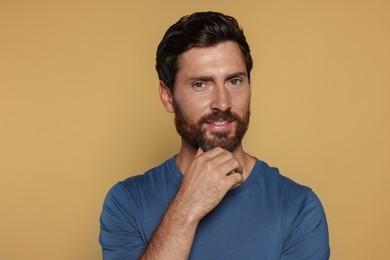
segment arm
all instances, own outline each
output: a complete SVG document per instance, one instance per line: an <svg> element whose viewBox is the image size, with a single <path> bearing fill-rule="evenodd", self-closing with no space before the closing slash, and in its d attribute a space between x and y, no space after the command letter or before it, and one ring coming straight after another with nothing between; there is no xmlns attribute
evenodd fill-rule
<svg viewBox="0 0 390 260"><path fill-rule="evenodd" d="M107 260L112 259L138 259L144 250L145 244L138 227L136 213L137 212L136 205L132 199L128 199L132 197L129 191L122 182L119 182L110 189L104 201L102 212L100 218L100 230L99 241L101 245L103 254L103 259Z"/></svg>
<svg viewBox="0 0 390 260"><path fill-rule="evenodd" d="M329 259L330 252L329 245L328 228L325 213L321 204L321 203L317 197L311 190L307 190L304 194L300 195L304 198L301 205L289 206L288 222L290 222L288 234L284 243L283 250L280 260L299 259L309 259L322 260Z"/></svg>
<svg viewBox="0 0 390 260"><path fill-rule="evenodd" d="M220 148L216 148L204 153L200 149L184 175L182 183L174 199L168 209L141 259L187 259L189 255L198 224L204 216L216 207L230 189L243 181L242 172L242 167L236 158L229 152Z"/></svg>

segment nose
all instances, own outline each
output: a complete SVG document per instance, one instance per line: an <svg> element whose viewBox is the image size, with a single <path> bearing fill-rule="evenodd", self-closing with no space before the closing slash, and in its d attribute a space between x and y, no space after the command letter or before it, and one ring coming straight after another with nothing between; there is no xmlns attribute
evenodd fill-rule
<svg viewBox="0 0 390 260"><path fill-rule="evenodd" d="M225 111L231 108L231 99L230 94L228 90L223 84L222 86L218 86L214 89L213 98L211 105L211 109L215 110Z"/></svg>

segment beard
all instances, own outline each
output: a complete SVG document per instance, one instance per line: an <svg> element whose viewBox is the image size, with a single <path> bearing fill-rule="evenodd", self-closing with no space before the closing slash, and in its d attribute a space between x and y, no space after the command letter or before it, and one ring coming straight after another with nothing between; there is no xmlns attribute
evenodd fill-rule
<svg viewBox="0 0 390 260"><path fill-rule="evenodd" d="M210 114L202 116L197 122L191 121L189 117L185 115L179 104L173 99L173 104L175 115L175 123L176 129L182 139L196 149L200 148L204 151L207 151L216 147L220 147L231 152L233 152L240 144L248 128L250 119L250 110L249 105L243 117L241 117L237 114L230 111L230 109L224 111L216 110L212 111ZM206 124L214 121L225 121L234 123L233 128L226 131L211 131L207 129Z"/></svg>

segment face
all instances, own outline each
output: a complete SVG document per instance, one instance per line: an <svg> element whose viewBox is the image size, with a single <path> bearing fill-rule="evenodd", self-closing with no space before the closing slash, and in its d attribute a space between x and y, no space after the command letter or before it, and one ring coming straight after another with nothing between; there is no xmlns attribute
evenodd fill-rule
<svg viewBox="0 0 390 260"><path fill-rule="evenodd" d="M183 53L179 59L179 69L176 76L172 103L177 131L181 135L183 142L195 148L201 148L206 151L216 147L221 147L232 152L238 147L248 127L250 114L249 110L251 90L244 59L240 49L236 43L229 41L210 47L193 48Z"/></svg>

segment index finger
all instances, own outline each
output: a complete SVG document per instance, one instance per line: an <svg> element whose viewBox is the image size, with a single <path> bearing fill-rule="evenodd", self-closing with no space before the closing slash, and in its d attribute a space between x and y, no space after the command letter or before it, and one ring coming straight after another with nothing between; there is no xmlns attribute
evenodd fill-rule
<svg viewBox="0 0 390 260"><path fill-rule="evenodd" d="M220 147L216 147L212 149L205 152L200 148L198 150L196 157L200 156L200 155L205 156L209 157L207 158L212 158L217 156L221 154L226 152L229 153L231 153ZM203 151L199 154L199 150Z"/></svg>

